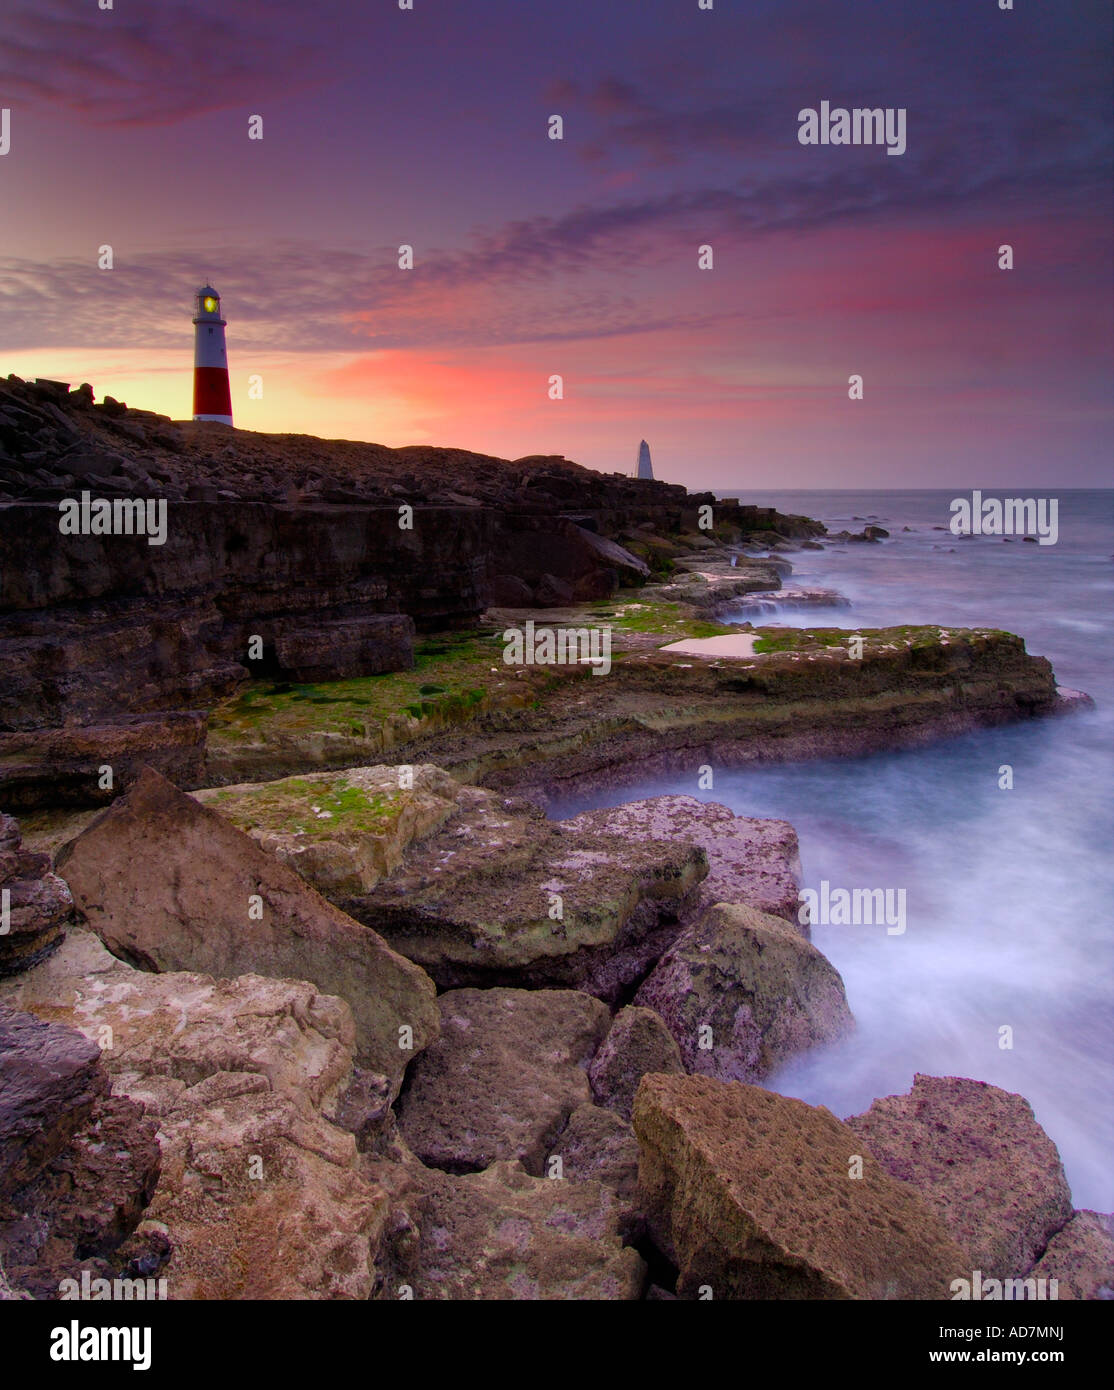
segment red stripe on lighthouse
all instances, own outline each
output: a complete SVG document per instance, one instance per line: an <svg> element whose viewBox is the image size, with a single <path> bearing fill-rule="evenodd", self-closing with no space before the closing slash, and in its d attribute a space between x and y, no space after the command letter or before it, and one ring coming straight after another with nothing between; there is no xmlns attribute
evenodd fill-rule
<svg viewBox="0 0 1114 1390"><path fill-rule="evenodd" d="M193 414L231 416L231 401L228 371L226 367L212 367L196 366L194 373L194 395Z"/></svg>

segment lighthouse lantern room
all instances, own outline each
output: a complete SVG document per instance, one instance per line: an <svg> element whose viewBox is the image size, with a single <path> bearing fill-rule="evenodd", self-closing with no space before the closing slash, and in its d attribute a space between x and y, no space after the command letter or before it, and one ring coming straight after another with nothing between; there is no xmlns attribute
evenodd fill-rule
<svg viewBox="0 0 1114 1390"><path fill-rule="evenodd" d="M225 336L226 321L221 315L220 297L211 285L206 284L197 291L195 318L195 356L193 420L220 422L229 426L233 425Z"/></svg>

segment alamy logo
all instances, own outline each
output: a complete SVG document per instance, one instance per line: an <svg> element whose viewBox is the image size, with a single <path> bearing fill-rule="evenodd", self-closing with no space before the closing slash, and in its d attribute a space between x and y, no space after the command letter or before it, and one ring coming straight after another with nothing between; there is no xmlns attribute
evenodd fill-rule
<svg viewBox="0 0 1114 1390"><path fill-rule="evenodd" d="M72 1320L68 1327L57 1326L51 1330L50 1358L55 1361L131 1361L134 1370L148 1370L151 1365L151 1328L121 1328L92 1326L82 1327L77 1320Z"/></svg>
<svg viewBox="0 0 1114 1390"><path fill-rule="evenodd" d="M959 1278L951 1282L952 1301L1035 1301L1058 1300L1058 1280L1032 1277L1000 1280L995 1278L984 1279L981 1270L974 1270L971 1279Z"/></svg>
<svg viewBox="0 0 1114 1390"><path fill-rule="evenodd" d="M565 665L588 664L592 666L592 674L597 676L609 674L611 667L611 626L586 628L537 628L531 619L523 628L509 628L501 634L504 645L503 660L506 665Z"/></svg>
<svg viewBox="0 0 1114 1390"><path fill-rule="evenodd" d="M799 124L798 139L801 145L887 145L887 156L902 156L906 150L906 122L907 112L905 108L833 108L828 101L821 101L819 109L807 108L798 111Z"/></svg>
<svg viewBox="0 0 1114 1390"><path fill-rule="evenodd" d="M811 889L800 890L798 897L799 902L798 919L801 924L824 925L886 925L888 935L904 934L906 927L906 889L857 889L832 888L828 880L822 880L819 891Z"/></svg>
<svg viewBox="0 0 1114 1390"><path fill-rule="evenodd" d="M146 535L149 545L161 546L165 543L167 528L167 499L92 498L90 492L82 492L80 499L66 498L59 502L59 531L64 535Z"/></svg>
<svg viewBox="0 0 1114 1390"><path fill-rule="evenodd" d="M93 1278L86 1268L81 1273L81 1280L66 1278L61 1280L59 1286L59 1300L64 1301L147 1301L166 1300L168 1296L168 1283L167 1279L142 1278L130 1279L117 1277L111 1280L104 1278Z"/></svg>
<svg viewBox="0 0 1114 1390"><path fill-rule="evenodd" d="M1041 546L1055 544L1058 538L1058 498L984 498L981 490L974 490L969 498L955 498L950 505L952 534L959 536L966 535L1034 535Z"/></svg>

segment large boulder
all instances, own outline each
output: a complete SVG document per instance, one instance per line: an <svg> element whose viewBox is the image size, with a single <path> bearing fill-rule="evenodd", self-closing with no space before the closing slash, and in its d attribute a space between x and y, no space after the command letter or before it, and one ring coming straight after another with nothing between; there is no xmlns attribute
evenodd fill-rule
<svg viewBox="0 0 1114 1390"><path fill-rule="evenodd" d="M247 975L228 980L190 972L154 973L138 970L111 955L94 934L77 928L52 960L17 980L0 983L0 1000L47 1020L79 1029L116 1084L157 1107L210 1075L223 1072L259 1074L269 1088L298 1101L308 1113L339 1108L351 1075L356 1032L351 1011L344 1000L324 994L308 982Z"/></svg>
<svg viewBox="0 0 1114 1390"><path fill-rule="evenodd" d="M607 1035L589 1067L588 1074L594 1097L599 1106L613 1110L626 1120L630 1120L635 1094L642 1076L648 1073L683 1073L685 1069L678 1044L660 1016L651 1009L638 1006L626 1006L617 1014Z"/></svg>
<svg viewBox="0 0 1114 1390"><path fill-rule="evenodd" d="M398 1106L400 1132L423 1163L455 1173L482 1170L498 1159L520 1160L529 1172L542 1174L544 1161L573 1110L592 1100L586 1069L609 1025L608 1009L598 999L578 991L493 989L454 990L440 996L441 1030L439 1038L413 1064Z"/></svg>
<svg viewBox="0 0 1114 1390"><path fill-rule="evenodd" d="M310 1124L294 1097L273 1092L262 1074L218 1072L170 1097L159 1114L165 1176L148 1213L169 1231L176 1252L168 1270L171 1297L187 1299L368 1299L376 1282L374 1264L389 1208L386 1193L361 1178L354 1137L321 1119Z"/></svg>
<svg viewBox="0 0 1114 1390"><path fill-rule="evenodd" d="M148 768L135 785L59 852L57 863L86 919L112 952L133 964L157 971L191 970L226 978L252 973L311 981L325 993L340 995L350 1004L356 1024L356 1046L361 1063L400 1082L407 1061L436 1035L438 1020L433 984L422 970L396 953L372 931L351 920L288 868L214 811L201 805Z"/></svg>
<svg viewBox="0 0 1114 1390"><path fill-rule="evenodd" d="M567 830L583 833L619 835L630 840L691 843L704 849L709 867L691 906L696 911L721 902L743 904L782 918L807 937L809 926L800 924L798 892L801 872L798 835L787 821L736 816L727 806L685 795L665 795L584 813L563 823Z"/></svg>
<svg viewBox="0 0 1114 1390"><path fill-rule="evenodd" d="M36 970L0 984L0 998L51 1020L66 1020L101 1042L100 1056L121 1102L141 1104L157 1125L162 1169L141 1226L162 1234L171 1254L163 1273L170 1299L368 1298L377 1284L376 1264L389 1208L387 1193L363 1174L354 1136L333 1122L353 1070L355 1026L346 1002L320 993L311 983L252 976L224 980L185 972L154 974L134 969L110 955L93 935L72 931L59 951ZM76 1035L83 1048L98 1053L93 1044Z"/></svg>
<svg viewBox="0 0 1114 1390"><path fill-rule="evenodd" d="M685 932L657 964L635 995L635 1003L657 1011L673 1034L687 1070L728 1080L751 1081L763 1078L788 1059L812 1047L839 1038L853 1026L841 977L825 956L782 919L744 906L719 904Z"/></svg>
<svg viewBox="0 0 1114 1390"><path fill-rule="evenodd" d="M1022 1097L983 1082L954 1077L917 1075L910 1093L876 1099L866 1112L845 1121L892 1176L914 1185L972 1257L985 1278L1007 1279L1024 1274L1072 1215L1071 1197L1058 1151L1034 1117L1031 1107Z"/></svg>
<svg viewBox="0 0 1114 1390"><path fill-rule="evenodd" d="M596 1181L578 1182L532 1177L517 1164L501 1160L481 1173L459 1176L430 1172L425 1177L427 1204L421 1228L419 1270L413 1286L414 1297L425 1299L486 1300L634 1300L640 1298L646 1270L639 1253L622 1245L619 1209L610 1190Z"/></svg>
<svg viewBox="0 0 1114 1390"><path fill-rule="evenodd" d="M936 1215L909 1185L893 1179L869 1153L856 1135L826 1110L754 1087L701 1076L650 1076L643 1078L635 1101L634 1126L641 1150L639 1177L640 1201L656 1246L679 1268L678 1294L692 1298L709 1288L714 1299L767 1298L941 1299L949 1297L950 1283L970 1267L970 1256L957 1245Z"/></svg>

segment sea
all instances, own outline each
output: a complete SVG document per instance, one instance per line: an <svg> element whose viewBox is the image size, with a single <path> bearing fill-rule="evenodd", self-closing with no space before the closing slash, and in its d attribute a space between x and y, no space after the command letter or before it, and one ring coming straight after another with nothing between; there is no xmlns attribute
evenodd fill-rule
<svg viewBox="0 0 1114 1390"><path fill-rule="evenodd" d="M1050 659L1059 684L1091 694L1095 710L989 729L894 753L714 771L714 788L701 790L692 775L665 776L564 800L550 808L555 817L651 795L680 792L726 805L740 815L785 818L799 831L804 887L905 889L906 930L892 933L883 925L814 925L813 940L842 973L857 1026L847 1040L812 1051L769 1077L763 1084L845 1116L861 1112L877 1097L908 1092L917 1073L978 1079L1023 1095L1060 1151L1077 1208L1114 1211L1114 646L1114 490L1069 490L1038 494L1031 488L985 490L987 497L1055 496L1059 507L1056 544L1043 545L991 535L956 537L948 529L955 490L739 492L743 501L818 518L833 532L875 523L891 534L878 544L852 543L793 553L784 586L834 589L850 601L850 607L772 608L736 620L847 629L924 623L1005 629L1023 637L1029 652Z"/></svg>

